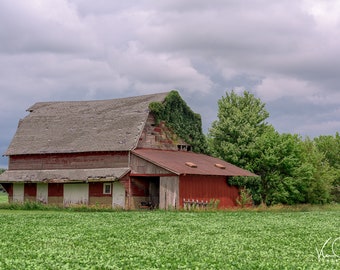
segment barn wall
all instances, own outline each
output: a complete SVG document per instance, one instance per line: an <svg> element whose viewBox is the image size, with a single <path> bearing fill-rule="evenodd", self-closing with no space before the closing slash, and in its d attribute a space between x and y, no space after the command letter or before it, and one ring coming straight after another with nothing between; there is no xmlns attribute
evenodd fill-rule
<svg viewBox="0 0 340 270"><path fill-rule="evenodd" d="M49 184L48 185L48 203L50 204L63 205L63 184L57 183L51 183Z"/></svg>
<svg viewBox="0 0 340 270"><path fill-rule="evenodd" d="M131 160L130 162L131 170L135 172L138 172L138 174L160 175L164 174L167 175L171 173L171 172L160 167L156 166L149 162L145 160L134 155L131 155Z"/></svg>
<svg viewBox="0 0 340 270"><path fill-rule="evenodd" d="M128 152L106 152L104 153L85 153L63 154L55 154L33 155L17 155L9 157L9 170L31 170L54 169L75 169L80 168L84 169L103 168L115 168L128 167Z"/></svg>
<svg viewBox="0 0 340 270"><path fill-rule="evenodd" d="M154 149L173 150L178 150L178 145L186 145L186 143L181 139L172 131L168 128L166 126L164 122L161 122L156 126L154 116L150 113L147 120L137 146L137 148L150 148Z"/></svg>
<svg viewBox="0 0 340 270"><path fill-rule="evenodd" d="M169 177L160 177L160 187L159 194L160 192L159 203L159 208L162 209L177 209L179 206L179 185L178 187L179 181L179 177L177 176L171 176Z"/></svg>
<svg viewBox="0 0 340 270"><path fill-rule="evenodd" d="M220 201L219 208L228 208L237 206L236 200L239 195L239 190L237 187L229 185L226 180L226 177L222 176L198 176L188 175L186 176L180 176L179 193L180 194L179 198L180 206L183 207L183 200L190 200L209 201L212 199L217 199Z"/></svg>
<svg viewBox="0 0 340 270"><path fill-rule="evenodd" d="M112 207L115 209L123 209L125 208L126 200L126 193L124 185L118 181L112 183Z"/></svg>
<svg viewBox="0 0 340 270"><path fill-rule="evenodd" d="M90 183L89 184L89 196L98 197L111 197L111 194L104 194L103 191L104 193L103 187L104 189L104 183L102 182L92 182Z"/></svg>
<svg viewBox="0 0 340 270"><path fill-rule="evenodd" d="M25 183L24 186L24 201L36 201L37 187L36 183Z"/></svg>
<svg viewBox="0 0 340 270"><path fill-rule="evenodd" d="M89 205L98 205L107 207L111 207L112 205L112 194L105 194L103 193L103 189L104 183L100 182L92 182L94 183L89 183Z"/></svg>
<svg viewBox="0 0 340 270"><path fill-rule="evenodd" d="M24 202L24 183L17 183L13 184L13 196L12 200L13 202L22 203Z"/></svg>
<svg viewBox="0 0 340 270"><path fill-rule="evenodd" d="M37 201L43 203L47 204L48 202L48 183L37 183L37 195L36 197Z"/></svg>

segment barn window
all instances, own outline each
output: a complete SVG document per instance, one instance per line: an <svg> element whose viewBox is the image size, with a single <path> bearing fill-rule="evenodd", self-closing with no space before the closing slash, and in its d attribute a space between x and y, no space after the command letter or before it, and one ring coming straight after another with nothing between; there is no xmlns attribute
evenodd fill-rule
<svg viewBox="0 0 340 270"><path fill-rule="evenodd" d="M103 194L111 194L111 183L104 183L103 188Z"/></svg>
<svg viewBox="0 0 340 270"><path fill-rule="evenodd" d="M177 145L178 151L191 151L191 146L189 145L179 145L181 144Z"/></svg>

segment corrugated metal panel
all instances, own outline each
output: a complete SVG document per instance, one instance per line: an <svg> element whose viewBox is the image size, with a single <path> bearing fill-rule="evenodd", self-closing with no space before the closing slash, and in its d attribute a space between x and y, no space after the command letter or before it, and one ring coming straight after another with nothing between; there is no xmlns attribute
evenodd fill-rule
<svg viewBox="0 0 340 270"><path fill-rule="evenodd" d="M194 175L210 175L233 176L256 176L255 174L224 161L207 155L199 154L191 152L177 151L170 151L150 149L135 149L132 153L154 164L179 175L183 175L187 174ZM196 166L189 166L185 164L193 164Z"/></svg>
<svg viewBox="0 0 340 270"><path fill-rule="evenodd" d="M228 185L225 177L221 176L199 176L187 175L185 176L180 176L179 190L180 196L180 206L183 207L183 201L194 200L208 202L213 199L217 199L220 201L219 208L228 208L237 206L236 200L239 195L239 191L237 187Z"/></svg>

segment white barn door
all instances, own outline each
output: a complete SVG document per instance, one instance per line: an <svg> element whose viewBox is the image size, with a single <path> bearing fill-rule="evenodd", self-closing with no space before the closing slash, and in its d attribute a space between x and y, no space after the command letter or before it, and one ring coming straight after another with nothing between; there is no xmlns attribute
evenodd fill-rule
<svg viewBox="0 0 340 270"><path fill-rule="evenodd" d="M36 197L37 201L43 203L47 204L48 202L48 184L46 183L38 183L37 186L37 193Z"/></svg>
<svg viewBox="0 0 340 270"><path fill-rule="evenodd" d="M177 209L179 205L179 179L178 175L173 177L160 177L160 192L159 205L159 209Z"/></svg>
<svg viewBox="0 0 340 270"><path fill-rule="evenodd" d="M113 186L112 199L112 207L115 208L125 208L125 189L123 185L119 182L114 182L112 186Z"/></svg>
<svg viewBox="0 0 340 270"><path fill-rule="evenodd" d="M24 183L17 183L13 184L13 202L22 203L24 202Z"/></svg>
<svg viewBox="0 0 340 270"><path fill-rule="evenodd" d="M64 205L81 204L88 204L89 192L89 186L88 184L84 184L78 183L80 184L64 184Z"/></svg>

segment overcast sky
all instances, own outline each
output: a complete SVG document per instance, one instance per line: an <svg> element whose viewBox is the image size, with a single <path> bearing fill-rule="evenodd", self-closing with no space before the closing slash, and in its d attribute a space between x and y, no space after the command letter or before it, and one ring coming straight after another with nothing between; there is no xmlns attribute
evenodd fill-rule
<svg viewBox="0 0 340 270"><path fill-rule="evenodd" d="M205 134L217 116L217 100L233 89L240 93L247 89L265 102L270 115L269 121L280 132L297 133L304 136L334 135L340 128L340 1L321 0L317 1L227 0L165 0L161 1L61 0L0 0L0 129L0 154L5 152L15 132L19 119L24 117L29 106L39 101L80 100L107 99L162 92L177 89L182 97L195 112L201 114ZM0 167L7 167L7 158L0 158Z"/></svg>

